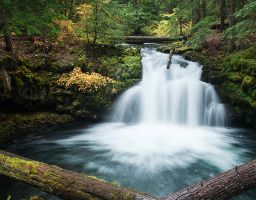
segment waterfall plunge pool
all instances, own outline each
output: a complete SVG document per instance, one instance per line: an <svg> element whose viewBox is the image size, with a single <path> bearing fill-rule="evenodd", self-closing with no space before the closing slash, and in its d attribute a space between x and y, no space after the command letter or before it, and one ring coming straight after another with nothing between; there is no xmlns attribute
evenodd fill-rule
<svg viewBox="0 0 256 200"><path fill-rule="evenodd" d="M143 74L141 82L124 92L115 104L109 122L83 127L73 127L68 129L53 131L47 134L39 133L24 137L15 145L8 147L8 151L20 154L29 158L60 166L67 169L98 177L128 187L155 195L162 196L203 180L255 158L256 146L256 134L247 130L225 128L225 107L221 103L213 86L200 80L202 68L198 63L187 61L180 56L174 56L172 64L169 70L165 69L169 55L157 52L153 49L143 48L142 53ZM0 190L1 198L5 199L8 195L12 195L12 199L22 199L28 194L41 193L35 188L11 181L7 179L0 179ZM233 199L252 200L256 198L255 190ZM46 199L55 199L57 198L46 195ZM186 62L187 66L180 66L180 62Z"/></svg>
<svg viewBox="0 0 256 200"><path fill-rule="evenodd" d="M36 160L59 166L66 169L84 173L126 186L141 191L160 196L176 191L222 172L235 166L235 164L240 164L255 159L256 145L256 132L251 130L235 129L212 128L204 127L198 132L196 127L192 130L186 127L176 127L177 129L171 133L168 130L175 127L165 126L145 127L128 126L124 124L115 124L116 132L112 132L113 125L106 123L96 127L95 125L85 126L83 122L74 126L57 130L34 131L29 135L19 140L14 144L8 147L6 150ZM19 200L34 194L40 195L46 199L56 200L57 198L44 193L33 187L1 177L0 182L0 194L2 200L10 194L14 200ZM237 200L254 200L256 197L256 191L251 191L232 199ZM94 138L93 134L101 134ZM199 141L198 145L194 143Z"/></svg>

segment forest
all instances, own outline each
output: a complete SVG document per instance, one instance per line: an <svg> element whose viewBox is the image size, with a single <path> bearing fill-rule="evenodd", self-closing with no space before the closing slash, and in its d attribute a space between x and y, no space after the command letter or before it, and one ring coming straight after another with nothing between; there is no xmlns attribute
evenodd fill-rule
<svg viewBox="0 0 256 200"><path fill-rule="evenodd" d="M215 199L256 200L256 36L256 1L250 0L0 0L0 200L85 199L134 200Z"/></svg>

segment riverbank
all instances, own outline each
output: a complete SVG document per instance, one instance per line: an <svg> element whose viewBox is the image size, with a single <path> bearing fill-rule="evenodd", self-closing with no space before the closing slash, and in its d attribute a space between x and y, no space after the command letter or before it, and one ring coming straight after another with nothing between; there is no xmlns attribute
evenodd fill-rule
<svg viewBox="0 0 256 200"><path fill-rule="evenodd" d="M220 56L212 55L209 50L197 51L188 51L184 54L185 58L198 62L204 66L203 71L203 80L213 84L218 92L220 98L222 102L226 104L227 112L227 116L230 126L235 127L247 127L256 128L256 76L256 64L255 66L256 61L255 56L256 50L256 46L252 46L252 47L232 53L220 54Z"/></svg>
<svg viewBox="0 0 256 200"><path fill-rule="evenodd" d="M55 113L49 112L35 112L33 113L25 113L5 114L1 113L0 120L0 144L3 144L12 140L23 136L32 129L35 128L39 129L40 128L44 129L46 128L55 127L63 125L65 125L74 121L74 118L69 115Z"/></svg>
<svg viewBox="0 0 256 200"><path fill-rule="evenodd" d="M227 44L216 35L215 35L206 42L202 48L198 49L193 49L185 44L184 42L177 42L170 44L163 45L157 49L162 52L168 53L170 49L175 49L177 54L182 54L186 59L198 62L203 66L203 72L202 77L203 81L208 82L214 85L222 102L226 105L227 111L227 117L228 125L234 127L241 127L256 128L256 57L255 59L256 51L256 46L253 44L242 49L231 52L228 49Z"/></svg>
<svg viewBox="0 0 256 200"><path fill-rule="evenodd" d="M4 143L12 133L29 127L41 127L56 124L56 125L75 120L98 121L102 120L118 94L138 81L141 75L140 56L139 48L107 45L103 46L99 45L89 49L84 47L85 42L80 39L74 38L63 43L59 43L35 37L13 37L14 53L10 54L3 50L4 46L3 39L0 39L0 109L1 116L0 131L0 139Z"/></svg>

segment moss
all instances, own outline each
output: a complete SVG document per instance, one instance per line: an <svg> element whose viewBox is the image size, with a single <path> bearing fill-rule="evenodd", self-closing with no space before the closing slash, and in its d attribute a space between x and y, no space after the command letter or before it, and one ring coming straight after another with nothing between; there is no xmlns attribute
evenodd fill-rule
<svg viewBox="0 0 256 200"><path fill-rule="evenodd" d="M23 82L22 77L15 76L15 78L14 76L15 82L17 87L20 88L24 87L25 85L24 80Z"/></svg>
<svg viewBox="0 0 256 200"><path fill-rule="evenodd" d="M251 94L252 98L256 100L256 88L254 88L251 92Z"/></svg>
<svg viewBox="0 0 256 200"><path fill-rule="evenodd" d="M198 62L203 65L207 67L207 68L211 68L212 67L216 68L217 64L214 60L209 57L209 55L193 50L195 51L186 51L188 52L184 53L184 57L189 60L191 60L197 62Z"/></svg>
<svg viewBox="0 0 256 200"><path fill-rule="evenodd" d="M227 78L232 82L237 83L241 83L243 79L243 78L240 73L236 72L227 72L226 75L227 73Z"/></svg>
<svg viewBox="0 0 256 200"><path fill-rule="evenodd" d="M31 196L29 200L44 200L42 197L36 196Z"/></svg>
<svg viewBox="0 0 256 200"><path fill-rule="evenodd" d="M94 180L100 181L106 183L108 183L106 180L98 178L99 177L93 176L88 176L85 174L81 174L83 175Z"/></svg>
<svg viewBox="0 0 256 200"><path fill-rule="evenodd" d="M22 168L23 172L29 174L37 173L37 169L40 165L40 163L35 161L25 160L15 157L5 156L7 155L1 154L0 155L0 160L4 160L5 163L9 166L17 170L20 168ZM0 167L0 171L4 174L6 173L6 171Z"/></svg>
<svg viewBox="0 0 256 200"><path fill-rule="evenodd" d="M226 82L224 83L223 83L222 87L224 90L223 89L222 93L226 93L225 95L221 94L224 96L228 96L229 100L231 101L230 103L243 105L248 107L249 106L250 108L251 103L255 101L238 85L230 82Z"/></svg>
<svg viewBox="0 0 256 200"><path fill-rule="evenodd" d="M256 74L256 61L255 57L256 51L256 46L254 46L245 50L239 51L235 53L230 54L222 59L222 65L226 71L240 71L248 74L249 75L255 76Z"/></svg>
<svg viewBox="0 0 256 200"><path fill-rule="evenodd" d="M256 82L256 78L251 76L247 76L249 75L245 76L242 82L242 86L244 90L245 88L246 90L251 88L255 86Z"/></svg>
<svg viewBox="0 0 256 200"><path fill-rule="evenodd" d="M250 104L252 108L253 107L255 110L256 108L256 101L255 101Z"/></svg>
<svg viewBox="0 0 256 200"><path fill-rule="evenodd" d="M73 120L73 118L68 115L61 115L56 113L44 112L36 112L38 113L21 114L23 113L19 114L6 115L5 120L0 122L0 143L2 143L20 135L24 135L23 130L26 130L30 128L43 127L47 126L51 126L68 123L69 122Z"/></svg>
<svg viewBox="0 0 256 200"><path fill-rule="evenodd" d="M191 51L192 49L192 48L188 46L182 41L177 41L179 42L171 42L173 43L163 45L158 48L158 50L165 53L169 53L170 50L173 49L175 50L175 53L180 54L182 54L188 51Z"/></svg>

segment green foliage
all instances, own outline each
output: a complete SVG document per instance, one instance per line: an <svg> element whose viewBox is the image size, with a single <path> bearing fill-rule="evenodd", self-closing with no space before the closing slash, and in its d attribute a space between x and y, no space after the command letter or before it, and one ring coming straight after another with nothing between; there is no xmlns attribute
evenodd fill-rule
<svg viewBox="0 0 256 200"><path fill-rule="evenodd" d="M216 20L215 17L209 16L211 17L206 17L198 22L194 27L193 25L192 32L192 37L188 39L190 40L188 42L192 47L196 48L199 48L205 41L207 37L208 37L213 33L211 29L210 28L211 24Z"/></svg>
<svg viewBox="0 0 256 200"><path fill-rule="evenodd" d="M112 55L98 57L98 61L100 64L96 71L100 73L110 77L116 80L126 81L128 79L139 79L141 75L141 59L138 48L119 48L119 53L115 52L112 52Z"/></svg>
<svg viewBox="0 0 256 200"><path fill-rule="evenodd" d="M256 1L253 1L253 2L246 4L243 8L239 10L235 13L235 17L237 18L238 22L233 26L229 28L225 31L225 36L228 38L233 38L242 39L246 38L249 34L254 33L256 33L256 25L255 21L256 17Z"/></svg>
<svg viewBox="0 0 256 200"><path fill-rule="evenodd" d="M255 57L256 53L256 45L245 50L240 51L235 53L233 53L225 57L222 62L222 65L226 71L241 71L250 75L255 76L256 74L256 61Z"/></svg>
<svg viewBox="0 0 256 200"><path fill-rule="evenodd" d="M129 20L133 18L134 14L129 6L127 7L117 3L116 1L108 0L95 0L97 1L92 1L88 3L82 4L77 8L78 14L80 15L81 21L80 20L81 29L80 34L86 35L88 43L92 43L95 45L97 40L98 41L105 44L111 44L116 43L123 39L127 29Z"/></svg>
<svg viewBox="0 0 256 200"><path fill-rule="evenodd" d="M140 78L139 76L141 71L140 64L140 57L138 56L126 56L122 59L123 63L121 66L122 67L124 72L122 74L122 79L133 78Z"/></svg>
<svg viewBox="0 0 256 200"><path fill-rule="evenodd" d="M34 1L24 0L4 0L1 6L2 13L1 16L4 20L3 25L0 30L5 33L10 33L18 35L24 35L22 34L31 35L35 35L56 36L58 33L58 27L56 23L55 23L57 19L63 19L63 15L58 14L59 5L58 1L52 0L46 2L38 0Z"/></svg>

